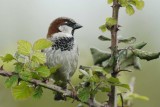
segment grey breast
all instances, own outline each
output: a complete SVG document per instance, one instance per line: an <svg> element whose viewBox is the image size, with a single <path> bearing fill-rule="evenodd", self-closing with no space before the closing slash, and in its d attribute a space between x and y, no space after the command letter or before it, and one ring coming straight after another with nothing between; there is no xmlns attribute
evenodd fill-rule
<svg viewBox="0 0 160 107"><path fill-rule="evenodd" d="M55 79L60 80L69 80L70 78L74 73L77 67L78 63L78 49L73 37L61 37L59 38L54 40L54 45L50 48L46 50L47 64L50 67L55 66L60 64L61 66L61 67L53 76Z"/></svg>

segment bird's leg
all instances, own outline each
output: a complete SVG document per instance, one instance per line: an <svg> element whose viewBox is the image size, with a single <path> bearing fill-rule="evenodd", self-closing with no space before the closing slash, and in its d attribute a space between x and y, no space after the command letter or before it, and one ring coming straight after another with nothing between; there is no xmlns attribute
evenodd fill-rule
<svg viewBox="0 0 160 107"><path fill-rule="evenodd" d="M67 81L70 86L71 86L72 94L72 95L75 99L77 95L77 93L75 89L75 88L70 81L69 79L68 81Z"/></svg>

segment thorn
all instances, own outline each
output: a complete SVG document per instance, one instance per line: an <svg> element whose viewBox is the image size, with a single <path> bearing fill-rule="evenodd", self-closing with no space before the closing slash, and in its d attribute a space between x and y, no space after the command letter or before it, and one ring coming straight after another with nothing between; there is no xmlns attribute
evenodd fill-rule
<svg viewBox="0 0 160 107"><path fill-rule="evenodd" d="M123 27L120 25L118 25L118 27Z"/></svg>
<svg viewBox="0 0 160 107"><path fill-rule="evenodd" d="M119 31L118 27L116 30L117 31Z"/></svg>

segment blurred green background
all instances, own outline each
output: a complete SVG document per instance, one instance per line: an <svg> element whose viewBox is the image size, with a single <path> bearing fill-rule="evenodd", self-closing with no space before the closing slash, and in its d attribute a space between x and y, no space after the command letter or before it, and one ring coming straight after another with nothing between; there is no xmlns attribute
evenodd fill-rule
<svg viewBox="0 0 160 107"><path fill-rule="evenodd" d="M0 55L3 55L7 53L14 53L16 50L16 44L17 40L23 39L32 42L40 38L45 38L49 24L56 18L60 16L64 16L71 17L85 27L75 32L75 37L79 45L80 55L79 64L88 65L92 65L92 60L91 55L89 49L91 47L96 47L105 50L111 45L108 43L101 42L96 38L103 33L97 28L104 23L106 17L111 16L111 8L107 4L106 0L22 0L0 0ZM142 11L138 11L132 16L126 15L125 10L121 8L120 12L119 23L123 26L120 30L119 35L126 37L134 36L138 39L137 42L145 41L149 44L143 50L154 51L160 51L159 45L160 33L159 27L160 23L160 15L159 8L160 1L156 0L145 0L145 6ZM159 101L160 97L160 70L160 60L158 59L153 61L148 62L146 61L142 61L142 70L131 73L125 73L126 75L135 76L136 78L135 91L140 94L148 96L151 100L146 102L139 100L135 100L134 107L159 107L160 103ZM51 91L45 90L43 97L39 101L32 98L22 101L17 101L13 98L11 94L11 90L4 88L4 79L6 78L0 77L0 107L45 107L76 107L77 103L70 103L73 101L65 102L53 102L53 96ZM76 73L72 79L75 83L78 79ZM109 36L109 32L103 34Z"/></svg>

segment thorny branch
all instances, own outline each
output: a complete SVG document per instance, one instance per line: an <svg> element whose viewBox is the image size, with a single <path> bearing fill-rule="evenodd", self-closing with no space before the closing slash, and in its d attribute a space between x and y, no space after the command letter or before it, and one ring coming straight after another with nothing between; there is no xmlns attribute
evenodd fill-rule
<svg viewBox="0 0 160 107"><path fill-rule="evenodd" d="M118 50L117 42L118 43L117 37L117 33L119 29L118 28L118 17L120 5L118 1L119 0L113 0L113 3L112 10L113 8L112 13L112 19L113 17L116 21L116 24L112 27L110 31L111 31L111 45L112 57L114 58L114 62L113 66L114 64L112 71L113 69L112 73L112 77L116 78L119 70L119 66L118 61L116 57ZM117 95L116 88L115 86L111 86L111 91L109 95L109 106L112 107L117 107Z"/></svg>
<svg viewBox="0 0 160 107"><path fill-rule="evenodd" d="M38 85L50 90L58 92L63 93L63 95L65 95L67 97L71 98L80 102L82 101L76 96L76 97L71 94L73 93L69 90L64 90L60 87L56 85L42 82L42 81L35 79L27 80L23 80L23 79L19 77L19 80L22 80L28 82L32 84ZM90 98L88 102L81 102L89 106L90 105L95 105L93 106L91 107L105 107L103 105L98 102L94 99L93 101L89 101L91 100ZM18 73L4 71L1 67L0 71L0 75L4 77L10 77L14 75L18 75Z"/></svg>

